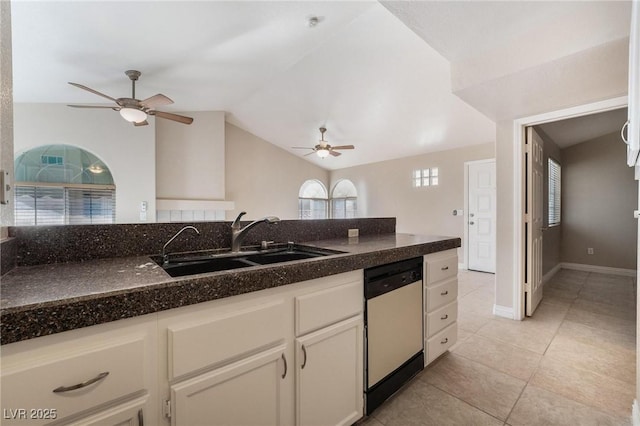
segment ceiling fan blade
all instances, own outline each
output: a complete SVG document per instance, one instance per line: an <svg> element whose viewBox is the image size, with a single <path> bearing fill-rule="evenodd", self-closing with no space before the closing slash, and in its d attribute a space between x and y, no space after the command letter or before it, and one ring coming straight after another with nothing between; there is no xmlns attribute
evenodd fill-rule
<svg viewBox="0 0 640 426"><path fill-rule="evenodd" d="M304 156L308 156L313 154L317 151L314 150L313 151L309 153L304 155Z"/></svg>
<svg viewBox="0 0 640 426"><path fill-rule="evenodd" d="M97 105L81 105L69 104L66 106L77 108L95 108L112 109L117 111L120 110L120 106L114 105L115 106Z"/></svg>
<svg viewBox="0 0 640 426"><path fill-rule="evenodd" d="M341 155L341 153L339 152L337 152L332 149L329 152L331 155L336 157Z"/></svg>
<svg viewBox="0 0 640 426"><path fill-rule="evenodd" d="M171 99L166 96L162 94L157 94L146 99L141 101L142 105L148 108L156 108L154 107L169 105L175 103Z"/></svg>
<svg viewBox="0 0 640 426"><path fill-rule="evenodd" d="M83 85L77 83L69 82L67 83L69 84L82 89L103 97L108 99L116 103L118 103L116 99L102 93Z"/></svg>
<svg viewBox="0 0 640 426"><path fill-rule="evenodd" d="M308 147L290 147L293 149L309 149L314 150L314 148Z"/></svg>
<svg viewBox="0 0 640 426"><path fill-rule="evenodd" d="M340 146L333 146L332 149L343 149L341 150L348 149L355 149L354 145L344 145Z"/></svg>
<svg viewBox="0 0 640 426"><path fill-rule="evenodd" d="M135 122L133 122L133 125L137 127L140 126L145 126L149 124L147 120L137 123Z"/></svg>
<svg viewBox="0 0 640 426"><path fill-rule="evenodd" d="M155 115L161 118L167 119L186 124L190 124L193 122L193 118L188 117L176 114L165 112L152 110L147 113L150 115Z"/></svg>

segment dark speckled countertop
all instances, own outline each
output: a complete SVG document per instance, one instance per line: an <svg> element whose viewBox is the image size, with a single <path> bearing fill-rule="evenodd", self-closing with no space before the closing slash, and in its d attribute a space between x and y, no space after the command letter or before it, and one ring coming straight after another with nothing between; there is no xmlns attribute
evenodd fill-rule
<svg viewBox="0 0 640 426"><path fill-rule="evenodd" d="M0 286L0 328L1 345L98 324L222 298L393 262L430 253L459 247L462 243L459 238L405 234L383 234L350 239L346 238L302 243L309 246L338 250L346 253L290 262L173 278L146 256L140 256L94 260L82 262L51 264L17 268L3 276Z"/></svg>

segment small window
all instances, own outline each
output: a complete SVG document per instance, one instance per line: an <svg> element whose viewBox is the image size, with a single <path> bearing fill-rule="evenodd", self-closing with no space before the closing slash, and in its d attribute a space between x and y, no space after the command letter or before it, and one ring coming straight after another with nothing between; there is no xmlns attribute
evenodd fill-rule
<svg viewBox="0 0 640 426"><path fill-rule="evenodd" d="M307 180L302 185L299 192L299 219L328 219L328 194L324 185L319 180Z"/></svg>
<svg viewBox="0 0 640 426"><path fill-rule="evenodd" d="M548 181L549 191L548 214L548 226L554 226L561 224L561 166L555 161L550 158L548 161Z"/></svg>
<svg viewBox="0 0 640 426"><path fill-rule="evenodd" d="M357 211L357 191L354 184L349 179L342 179L334 186L331 197L331 217L336 219L347 218L355 218Z"/></svg>
<svg viewBox="0 0 640 426"><path fill-rule="evenodd" d="M420 187L437 186L439 182L439 173L438 168L426 168L428 169L413 170L413 187Z"/></svg>

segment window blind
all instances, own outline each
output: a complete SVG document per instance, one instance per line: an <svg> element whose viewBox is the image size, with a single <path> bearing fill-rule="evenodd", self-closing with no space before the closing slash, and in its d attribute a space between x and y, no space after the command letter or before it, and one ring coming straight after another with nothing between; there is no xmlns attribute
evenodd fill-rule
<svg viewBox="0 0 640 426"><path fill-rule="evenodd" d="M549 183L548 222L549 226L559 225L561 221L561 165L551 159L548 159L548 185Z"/></svg>
<svg viewBox="0 0 640 426"><path fill-rule="evenodd" d="M43 225L80 224L106 224L115 222L115 189L69 188L53 186L15 186L15 222L17 226Z"/></svg>

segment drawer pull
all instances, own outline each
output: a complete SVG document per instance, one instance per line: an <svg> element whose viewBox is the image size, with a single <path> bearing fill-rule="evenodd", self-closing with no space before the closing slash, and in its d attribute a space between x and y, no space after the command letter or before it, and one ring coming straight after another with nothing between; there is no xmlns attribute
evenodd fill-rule
<svg viewBox="0 0 640 426"><path fill-rule="evenodd" d="M448 314L446 314L440 318L442 319L440 320L444 320L448 319Z"/></svg>
<svg viewBox="0 0 640 426"><path fill-rule="evenodd" d="M440 269L443 271L445 271L449 269L449 267L447 266L445 266Z"/></svg>
<svg viewBox="0 0 640 426"><path fill-rule="evenodd" d="M53 390L54 393L61 393L79 389L84 388L88 386L106 378L109 374L109 372L102 372L97 376L82 383L70 386L61 386Z"/></svg>
<svg viewBox="0 0 640 426"><path fill-rule="evenodd" d="M440 296L444 296L448 295L448 290L440 293L442 295Z"/></svg>
<svg viewBox="0 0 640 426"><path fill-rule="evenodd" d="M444 344L448 343L448 338L446 338L439 343Z"/></svg>
<svg viewBox="0 0 640 426"><path fill-rule="evenodd" d="M285 378L287 374L287 370L288 370L286 358L284 352L281 356L284 363L284 371L281 377L282 377L283 380Z"/></svg>

